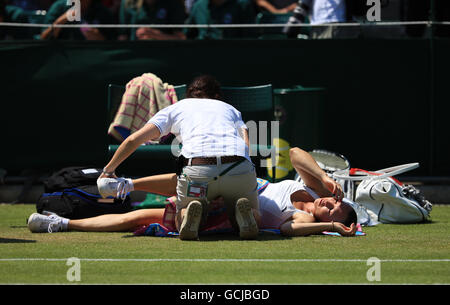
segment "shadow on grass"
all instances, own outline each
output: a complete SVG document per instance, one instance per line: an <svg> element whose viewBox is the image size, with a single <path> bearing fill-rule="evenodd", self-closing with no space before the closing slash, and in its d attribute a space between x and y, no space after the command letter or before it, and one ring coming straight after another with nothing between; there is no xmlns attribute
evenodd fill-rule
<svg viewBox="0 0 450 305"><path fill-rule="evenodd" d="M37 241L35 240L18 239L12 238L0 238L0 244L3 243L34 243Z"/></svg>
<svg viewBox="0 0 450 305"><path fill-rule="evenodd" d="M197 241L208 242L212 241L235 240L241 240L238 234L231 232L224 232L220 233L214 232L216 233L204 233L200 235L198 240L191 240L199 242ZM268 232L260 232L257 237L254 241L283 240L290 239L293 237L286 236L279 234ZM141 237L145 238L147 236L137 236L133 234L125 235L121 238L130 238L137 237L135 238ZM172 236L168 237L162 237L165 238L174 238L178 239L178 236ZM153 237L155 236L150 236Z"/></svg>
<svg viewBox="0 0 450 305"><path fill-rule="evenodd" d="M237 233L217 233L213 234L204 234L199 236L199 240L202 241L209 242L207 241L229 240L242 240ZM286 236L279 234L268 232L260 232L257 237L256 239L250 241L259 241L280 240L291 239L291 237Z"/></svg>
<svg viewBox="0 0 450 305"><path fill-rule="evenodd" d="M412 223L381 223L381 225L385 225L402 226L406 226L404 227L411 226L416 226L436 224L443 223L440 221L433 220L429 219L431 220L426 220L422 222Z"/></svg>

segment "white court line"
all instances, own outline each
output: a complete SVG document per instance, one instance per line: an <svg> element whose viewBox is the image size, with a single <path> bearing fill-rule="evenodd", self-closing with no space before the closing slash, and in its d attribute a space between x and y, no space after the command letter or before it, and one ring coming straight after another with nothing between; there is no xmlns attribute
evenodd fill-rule
<svg viewBox="0 0 450 305"><path fill-rule="evenodd" d="M80 261L107 262L367 262L367 259L174 259L164 258L142 259L134 258L125 259L103 258L79 258ZM415 263L434 262L450 262L450 259L380 259L379 262L395 262L406 263L411 262ZM5 261L67 261L68 258L0 258L0 262Z"/></svg>

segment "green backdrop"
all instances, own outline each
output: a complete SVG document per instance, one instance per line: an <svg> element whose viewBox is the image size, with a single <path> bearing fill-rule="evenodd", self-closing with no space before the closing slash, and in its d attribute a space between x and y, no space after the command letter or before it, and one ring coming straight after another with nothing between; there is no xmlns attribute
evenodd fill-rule
<svg viewBox="0 0 450 305"><path fill-rule="evenodd" d="M450 171L450 148L447 123L449 110L448 72L450 67L450 39L367 40L264 40L109 42L60 42L56 41L0 42L0 72L2 145L0 167L12 172L28 168L57 168L68 165L85 164L103 166L107 154L106 117L107 87L109 83L124 84L132 78L148 72L158 75L162 80L171 84L185 84L194 76L201 73L213 73L224 85L233 86L273 83L274 88L289 88L296 85L325 88L326 92L319 121L320 128L302 126L298 133L314 134L318 148L329 149L343 154L349 158L354 168L377 169L410 162L420 162L421 167L411 175L448 175ZM295 119L307 123L311 115L306 113L295 113ZM157 166L149 160L147 167L143 166L143 175L150 168L155 170ZM158 171L164 170L164 164L158 164ZM301 146L305 143L289 143Z"/></svg>

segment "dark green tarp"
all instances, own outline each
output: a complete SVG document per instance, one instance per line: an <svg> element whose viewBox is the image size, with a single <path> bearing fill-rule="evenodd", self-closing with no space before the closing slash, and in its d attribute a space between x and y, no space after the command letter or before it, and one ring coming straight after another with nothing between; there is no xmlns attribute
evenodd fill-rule
<svg viewBox="0 0 450 305"><path fill-rule="evenodd" d="M146 72L154 73L165 82L176 85L186 83L194 76L203 73L214 74L224 85L233 86L273 83L274 88L289 88L296 85L326 88L318 147L335 151L347 156L355 167L375 169L411 162L420 162L421 166L414 174L448 175L450 168L450 148L447 123L449 111L448 73L450 66L450 41L437 39L432 42L428 39L390 40L363 39L359 40L268 40L110 42L0 42L0 76L2 141L0 167L12 171L28 168L57 168L64 165L85 164L103 165L107 153L106 122L107 85L111 83L122 84ZM308 113L297 113L297 120L308 118ZM319 132L312 128L298 133L312 133Z"/></svg>

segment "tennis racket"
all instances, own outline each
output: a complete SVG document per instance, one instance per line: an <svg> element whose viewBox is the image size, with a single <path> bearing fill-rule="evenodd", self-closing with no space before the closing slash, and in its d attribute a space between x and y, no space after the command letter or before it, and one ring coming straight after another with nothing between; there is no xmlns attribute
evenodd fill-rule
<svg viewBox="0 0 450 305"><path fill-rule="evenodd" d="M348 175L350 168L350 163L348 159L344 156L338 153L322 149L316 149L309 152L320 168L326 172L328 176L329 176L336 180L341 186L347 199L353 200L354 192L354 182L350 181L335 179L334 174L337 173L345 173ZM295 180L299 181L301 178L297 173Z"/></svg>
<svg viewBox="0 0 450 305"><path fill-rule="evenodd" d="M348 171L350 168L350 163L348 159L344 156L340 154L330 151L322 149L316 149L308 153L314 158L314 159L321 169L325 171L331 177L335 172ZM297 173L294 180L299 181L300 177Z"/></svg>
<svg viewBox="0 0 450 305"><path fill-rule="evenodd" d="M348 159L344 156L340 154L331 151L320 149L315 150L308 152L315 160L321 169L328 173L328 174L332 174L337 171L350 170L350 163Z"/></svg>

